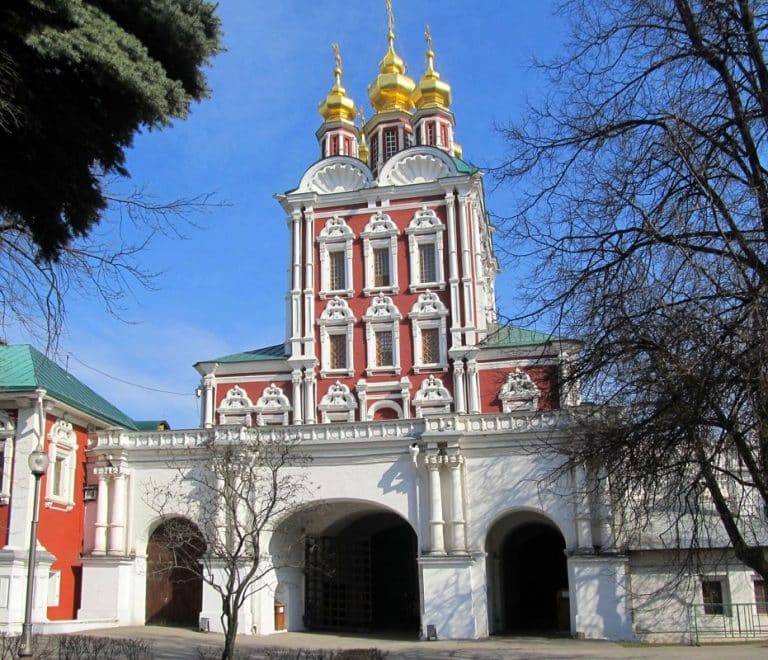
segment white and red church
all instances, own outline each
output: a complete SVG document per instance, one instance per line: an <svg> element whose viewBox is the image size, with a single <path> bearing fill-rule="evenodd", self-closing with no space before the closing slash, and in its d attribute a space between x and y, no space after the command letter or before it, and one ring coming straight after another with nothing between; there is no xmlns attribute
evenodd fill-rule
<svg viewBox="0 0 768 660"><path fill-rule="evenodd" d="M686 598L674 596L663 610L633 594L631 582L645 586L664 583L666 549L652 545L618 550L607 499L582 497L586 475L578 470L552 484L545 479L561 458L544 447L567 441L573 430L571 411L580 405L577 389L562 386L579 342L497 324L495 294L496 261L481 172L464 161L455 139L450 86L438 75L428 40L425 71L417 83L407 75L390 26L386 51L367 93L374 113L364 122L344 88L338 51L332 89L320 104L319 159L305 171L294 190L278 197L287 223L289 276L285 336L279 344L197 362L203 406L199 429L162 430L162 424L135 422L29 347L0 346L0 440L3 444L0 508L0 629L19 630L23 608L23 583L33 481L26 468L26 456L41 438L52 461L44 478L35 620L45 630L166 622L219 622L219 597L204 585L158 583L148 569L157 550L160 519L139 496L147 483L170 478L169 457L177 461L217 434L297 438L312 461L304 469L314 486L311 498L283 526L313 538L338 564L332 578L318 579L306 561L279 562L241 616L242 632L272 633L280 629L399 630L425 635L431 625L439 638L480 638L496 633L556 631L592 638L644 639L684 630ZM754 599L754 575L738 563L719 567L709 581L721 580L731 601ZM273 559L297 550L281 533L268 546ZM690 601L705 597L694 588Z"/></svg>

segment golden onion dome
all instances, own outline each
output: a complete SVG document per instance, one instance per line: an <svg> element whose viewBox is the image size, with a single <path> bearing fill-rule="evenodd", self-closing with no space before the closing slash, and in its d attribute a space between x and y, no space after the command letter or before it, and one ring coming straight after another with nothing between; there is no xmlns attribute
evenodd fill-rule
<svg viewBox="0 0 768 660"><path fill-rule="evenodd" d="M404 61L396 52L394 48L394 20L390 0L387 0L387 8L389 16L388 48L387 52L379 65L379 73L377 77L368 89L369 100L377 113L398 110L409 111L413 109L413 102L411 97L415 88L415 82L406 75L406 69Z"/></svg>
<svg viewBox="0 0 768 660"><path fill-rule="evenodd" d="M434 53L432 49L432 38L428 24L426 28L427 50L426 55L427 67L412 98L414 104L417 109L428 108L437 108L448 109L451 102L451 88L449 84L441 80L439 74L434 68Z"/></svg>
<svg viewBox="0 0 768 660"><path fill-rule="evenodd" d="M342 66L338 44L335 43L331 45L334 52L335 62L334 74L335 80L334 84L326 97L319 105L318 109L325 122L342 121L353 122L356 115L355 105L352 99L346 95L346 91L341 82Z"/></svg>

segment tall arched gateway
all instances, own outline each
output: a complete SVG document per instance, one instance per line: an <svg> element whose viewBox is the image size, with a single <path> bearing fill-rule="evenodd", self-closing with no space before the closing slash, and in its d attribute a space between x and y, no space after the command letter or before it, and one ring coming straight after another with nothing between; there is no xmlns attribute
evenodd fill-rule
<svg viewBox="0 0 768 660"><path fill-rule="evenodd" d="M312 630L391 631L417 634L420 609L416 536L411 526L399 515L368 504L345 501L324 504L301 525L304 531L302 564L303 568L303 587L300 627ZM298 621L289 617L289 629L298 629Z"/></svg>
<svg viewBox="0 0 768 660"><path fill-rule="evenodd" d="M199 572L198 563L205 549L205 544L197 527L187 519L174 518L164 522L154 530L149 539L147 549L146 620L146 624L188 626L197 627L202 604L202 580Z"/></svg>
<svg viewBox="0 0 768 660"><path fill-rule="evenodd" d="M495 524L489 533L486 545L488 556L488 583L490 628L492 633L545 634L567 633L570 629L569 597L565 541L561 533L551 521L542 515L530 512L517 512L504 517Z"/></svg>

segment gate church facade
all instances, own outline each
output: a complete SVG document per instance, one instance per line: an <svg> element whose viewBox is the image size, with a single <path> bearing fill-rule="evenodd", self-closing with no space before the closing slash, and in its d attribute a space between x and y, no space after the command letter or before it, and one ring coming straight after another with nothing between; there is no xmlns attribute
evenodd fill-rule
<svg viewBox="0 0 768 660"><path fill-rule="evenodd" d="M494 633L522 631L561 632L616 639L632 637L625 589L627 559L613 551L607 507L569 497L584 477L577 473L545 488L541 482L557 464L557 456L535 449L543 443L567 440L570 408L579 404L577 393L560 385L578 346L575 342L497 325L494 284L498 269L480 173L463 160L455 139L450 86L440 78L429 38L424 75L415 83L397 52L391 22L386 51L368 93L374 114L360 126L355 105L343 86L338 49L332 88L319 107L323 121L317 133L321 158L304 173L295 190L279 197L288 225L289 283L285 342L199 362L203 409L199 430L153 432L113 430L98 433L89 452L90 474L97 474L98 501L87 509L81 616L139 624L147 619L146 603L156 602L145 550L156 538L157 517L138 496L149 481L167 478L169 457L179 457L216 434L247 433L266 438L298 438L311 463L304 469L313 487L311 500L277 527L268 548L276 568L242 613L240 630L268 633L276 629L397 630L425 635L431 625L439 638L478 638ZM220 607L217 594L204 586L200 615L217 627Z"/></svg>

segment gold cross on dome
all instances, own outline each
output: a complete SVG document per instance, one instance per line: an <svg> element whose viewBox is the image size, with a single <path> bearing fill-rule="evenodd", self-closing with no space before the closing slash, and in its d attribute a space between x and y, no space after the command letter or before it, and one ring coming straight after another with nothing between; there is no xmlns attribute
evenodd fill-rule
<svg viewBox="0 0 768 660"><path fill-rule="evenodd" d="M432 50L432 37L430 28L429 24L426 24L425 34L428 47L429 50Z"/></svg>
<svg viewBox="0 0 768 660"><path fill-rule="evenodd" d="M341 69L342 67L342 63L339 46L337 42L333 42L331 45L334 54L335 64L336 68Z"/></svg>
<svg viewBox="0 0 768 660"><path fill-rule="evenodd" d="M390 32L394 32L394 28L395 24L393 11L392 4L392 0L386 0L386 7L388 15L388 23Z"/></svg>

